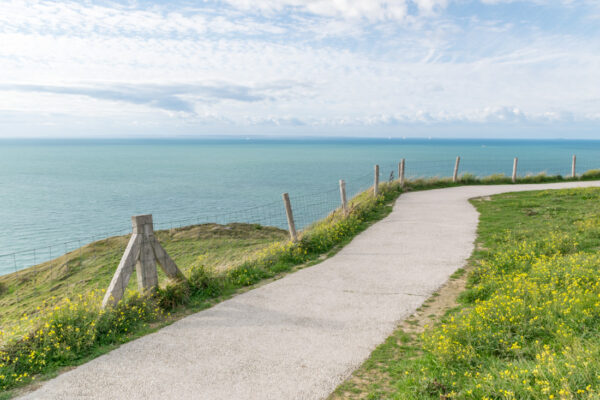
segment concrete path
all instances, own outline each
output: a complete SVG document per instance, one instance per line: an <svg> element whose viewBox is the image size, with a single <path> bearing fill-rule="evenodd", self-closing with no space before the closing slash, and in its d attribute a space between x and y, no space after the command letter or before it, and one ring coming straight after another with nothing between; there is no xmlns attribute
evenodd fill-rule
<svg viewBox="0 0 600 400"><path fill-rule="evenodd" d="M23 397L27 399L273 399L320 399L326 397L368 357L372 350L392 333L399 322L411 314L459 268L470 255L476 235L478 215L467 199L502 192L588 186L600 186L600 181L536 185L470 186L410 193L401 196L389 216L360 235L335 256L318 265L308 268L219 304L212 308L185 318L155 333L126 344L111 352L43 384L41 388Z"/></svg>

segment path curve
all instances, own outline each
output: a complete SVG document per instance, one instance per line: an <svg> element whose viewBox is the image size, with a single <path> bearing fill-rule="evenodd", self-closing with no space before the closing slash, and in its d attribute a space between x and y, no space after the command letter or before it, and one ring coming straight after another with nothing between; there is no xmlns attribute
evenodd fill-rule
<svg viewBox="0 0 600 400"><path fill-rule="evenodd" d="M400 321L409 316L459 268L463 266L472 252L479 215L467 199L506 192L591 186L600 186L600 181L551 184L486 186L467 186L408 193L398 199L391 214L358 236L335 256L315 266L307 268L218 304L212 308L187 317L157 332L138 339L43 384L40 389L25 395L22 399L212 399L320 399L326 397L368 357L372 350L392 333Z"/></svg>

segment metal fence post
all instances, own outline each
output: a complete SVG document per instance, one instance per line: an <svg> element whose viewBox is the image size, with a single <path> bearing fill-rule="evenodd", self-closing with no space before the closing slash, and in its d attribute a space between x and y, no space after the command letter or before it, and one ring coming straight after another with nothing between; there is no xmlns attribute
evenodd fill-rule
<svg viewBox="0 0 600 400"><path fill-rule="evenodd" d="M512 183L516 183L517 175L517 171L518 159L516 156L514 159L513 165L512 182Z"/></svg>
<svg viewBox="0 0 600 400"><path fill-rule="evenodd" d="M571 176L572 178L576 178L576 155L573 155L572 158L572 167Z"/></svg>

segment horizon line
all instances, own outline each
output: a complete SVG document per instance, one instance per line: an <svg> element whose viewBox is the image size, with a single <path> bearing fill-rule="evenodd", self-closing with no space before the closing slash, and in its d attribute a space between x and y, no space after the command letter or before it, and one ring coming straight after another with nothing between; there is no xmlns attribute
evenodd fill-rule
<svg viewBox="0 0 600 400"><path fill-rule="evenodd" d="M108 136L88 137L52 136L46 137L0 137L0 142L13 141L79 141L83 142L98 141L174 141L231 140L280 140L284 141L303 140L313 140L317 141L334 140L379 140L383 141L387 140L394 141L429 141L433 140L440 141L465 141L472 140L495 141L600 141L600 138L593 138L577 137L573 138L557 137L451 137L431 136L427 137L415 136L407 137L391 136L315 136L259 135L255 136L249 135L207 135L203 136L179 136L171 137L167 136L137 137L112 137Z"/></svg>

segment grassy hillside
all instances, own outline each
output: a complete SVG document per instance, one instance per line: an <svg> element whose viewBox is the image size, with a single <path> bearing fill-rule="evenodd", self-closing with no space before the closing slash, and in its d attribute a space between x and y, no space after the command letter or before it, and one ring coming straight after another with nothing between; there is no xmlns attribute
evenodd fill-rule
<svg viewBox="0 0 600 400"><path fill-rule="evenodd" d="M92 243L58 258L12 274L0 276L0 326L5 331L24 315L35 316L39 307L44 304L52 306L65 298L88 292L93 289L105 289L110 282L127 244L130 235L109 238ZM220 270L230 268L241 263L268 245L288 239L288 233L278 228L236 223L227 225L206 224L156 232L157 237L180 268L185 273L195 266L203 265L213 267ZM128 288L137 288L136 275L133 274ZM164 284L164 274L159 270L159 277Z"/></svg>
<svg viewBox="0 0 600 400"><path fill-rule="evenodd" d="M161 287L150 295L140 296L132 289L117 306L100 309L103 290L109 282L127 242L127 237L112 238L97 242L55 260L5 278L6 289L2 298L8 306L3 318L5 322L0 331L0 392L0 400L15 393L5 391L31 383L35 379L49 377L62 367L76 365L111 350L122 343L148 333L188 314L210 306L231 296L245 288L319 261L334 253L357 234L390 212L392 203L402 191L397 183L380 185L380 195L374 198L371 191L361 193L350 201L348 215L338 210L304 230L297 242L289 242L287 232L278 229L244 224L195 226L158 233L159 240L185 273L185 281L171 282L163 277ZM31 314L21 317L25 305Z"/></svg>
<svg viewBox="0 0 600 400"><path fill-rule="evenodd" d="M476 251L471 258L464 291L444 290L430 300L392 336L374 352L368 361L332 395L334 399L600 399L600 252L600 188L504 194L472 201L481 214ZM444 315L442 306L441 318L435 317L440 305L451 306Z"/></svg>
<svg viewBox="0 0 600 400"><path fill-rule="evenodd" d="M8 275L0 276L0 330L7 330L24 315L34 316L41 305L52 306L65 298L88 292L93 289L100 290L108 286L129 239L129 234L97 241L50 261ZM214 224L205 224L155 232L157 237L184 273L200 265L218 270L224 270L236 267L269 245L287 240L287 232L273 227L263 227L259 225L234 223L226 226ZM405 190L422 190L468 184L497 184L510 183L510 178L503 175L494 175L480 180L469 174L463 174L459 183L453 183L451 179L432 178L407 181ZM569 180L558 176L548 176L542 174L519 178L519 183L551 182ZM600 170L592 170L583 174L579 179L586 180L600 178ZM352 200L355 207L365 203L369 196L364 193ZM134 289L137 284L134 273L128 287ZM167 281L159 269L159 277L163 283ZM323 221L330 224L331 218ZM316 223L309 231L320 224Z"/></svg>
<svg viewBox="0 0 600 400"><path fill-rule="evenodd" d="M298 243L289 243L287 233L281 229L242 224L219 225L208 224L157 232L159 240L184 272L186 281L171 282L161 275L161 288L149 296L140 296L132 289L115 308L100 309L100 302L127 243L128 236L110 238L96 242L46 263L0 278L0 392L30 383L36 377L46 377L65 366L76 365L193 312L201 310L227 298L250 286L317 262L337 251L359 233L391 212L392 203L404 190L396 183L381 183L379 196L374 198L370 189L351 200L348 215L338 210L304 230ZM498 176L480 180L464 174L460 182L454 183L446 178L408 181L404 191L482 183L489 184L506 183L507 177ZM540 175L519 179L520 183L533 182L565 181L562 177ZM600 176L600 171L592 171L581 179L592 179ZM130 284L131 289L136 288L135 273ZM10 391L0 397L11 396Z"/></svg>

